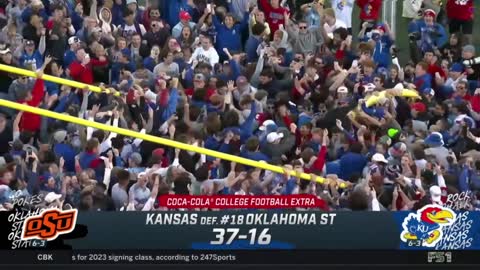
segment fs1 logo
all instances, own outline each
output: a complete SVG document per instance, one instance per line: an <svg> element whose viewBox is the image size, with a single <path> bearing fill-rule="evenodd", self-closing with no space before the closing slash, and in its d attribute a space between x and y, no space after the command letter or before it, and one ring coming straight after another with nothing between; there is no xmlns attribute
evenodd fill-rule
<svg viewBox="0 0 480 270"><path fill-rule="evenodd" d="M29 217L24 221L22 235L22 240L37 239L50 241L56 239L59 235L63 234L67 234L73 231L76 225L77 213L76 209L62 211L57 209L51 209L43 212L36 216Z"/></svg>
<svg viewBox="0 0 480 270"><path fill-rule="evenodd" d="M403 230L400 237L402 241L407 243L409 246L426 247L433 247L443 238L443 227L451 226L456 221L456 214L453 210L437 205L427 205L415 213L411 213L403 220L402 226Z"/></svg>

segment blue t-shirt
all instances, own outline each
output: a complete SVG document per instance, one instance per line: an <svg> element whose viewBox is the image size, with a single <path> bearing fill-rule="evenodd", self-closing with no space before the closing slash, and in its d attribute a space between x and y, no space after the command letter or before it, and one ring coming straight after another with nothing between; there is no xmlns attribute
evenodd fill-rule
<svg viewBox="0 0 480 270"><path fill-rule="evenodd" d="M68 68L72 62L74 62L76 58L75 52L74 52L70 49L66 51L64 55L63 66L63 68Z"/></svg>
<svg viewBox="0 0 480 270"><path fill-rule="evenodd" d="M58 84L49 81L45 81L45 84L46 90L49 96L58 95L59 95L60 89Z"/></svg>
<svg viewBox="0 0 480 270"><path fill-rule="evenodd" d="M33 54L29 55L24 51L21 56L19 62L22 68L28 68L31 70L35 70L39 68L43 65L43 57L41 53L37 50L35 50Z"/></svg>

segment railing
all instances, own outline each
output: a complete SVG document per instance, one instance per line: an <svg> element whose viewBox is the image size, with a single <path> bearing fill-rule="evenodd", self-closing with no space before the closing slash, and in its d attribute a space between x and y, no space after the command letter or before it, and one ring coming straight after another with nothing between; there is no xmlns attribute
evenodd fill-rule
<svg viewBox="0 0 480 270"><path fill-rule="evenodd" d="M183 143L134 131L87 120L80 118L54 112L47 110L18 103L2 99L0 99L0 106L6 107L12 109L31 113L63 121L119 134L130 137L136 138L155 143L201 154L229 161L278 173L285 173L284 168L266 163L267 162L256 161L204 148ZM97 92L103 92L100 87L88 85L81 83L69 80L48 75L44 75L41 79L78 88L85 88ZM25 76L36 77L35 72L0 64L0 70ZM312 179L310 174L303 173L298 176L292 170L291 176L299 177L306 180L311 180L320 183L325 183L325 178L319 177ZM343 182L340 185L341 188L347 187Z"/></svg>
<svg viewBox="0 0 480 270"><path fill-rule="evenodd" d="M84 83L57 77L50 75L44 75L42 77L43 80L48 81L59 84L69 86L74 88L87 89L91 91L101 93L106 93L108 94L112 92L108 89L103 89L98 86L89 85ZM35 78L37 77L36 72L28 70L15 67L7 66L9 65L0 64L0 70L3 71L19 75L24 76ZM114 95L116 96L120 96L120 92L115 92Z"/></svg>

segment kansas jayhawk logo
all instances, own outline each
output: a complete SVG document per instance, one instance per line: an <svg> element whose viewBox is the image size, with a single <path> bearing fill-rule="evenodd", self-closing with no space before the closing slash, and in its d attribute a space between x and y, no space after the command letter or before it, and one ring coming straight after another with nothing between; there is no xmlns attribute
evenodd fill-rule
<svg viewBox="0 0 480 270"><path fill-rule="evenodd" d="M442 228L453 224L456 219L456 215L453 210L443 207L435 205L428 205L414 213L410 213L404 220L402 224L403 230L400 237L403 242L416 241L421 241L423 247L433 247L441 240L443 235Z"/></svg>

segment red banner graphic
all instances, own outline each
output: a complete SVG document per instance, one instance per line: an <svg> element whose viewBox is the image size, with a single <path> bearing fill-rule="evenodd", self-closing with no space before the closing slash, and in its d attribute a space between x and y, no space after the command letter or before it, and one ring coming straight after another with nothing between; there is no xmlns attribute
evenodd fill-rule
<svg viewBox="0 0 480 270"><path fill-rule="evenodd" d="M219 196L201 196L179 195L163 195L165 196L160 196L159 201L160 206L176 209L186 208L187 209L203 208L218 209L256 209L309 208L320 208L325 210L328 208L326 202L312 195L299 195L277 196L245 196L241 195Z"/></svg>

